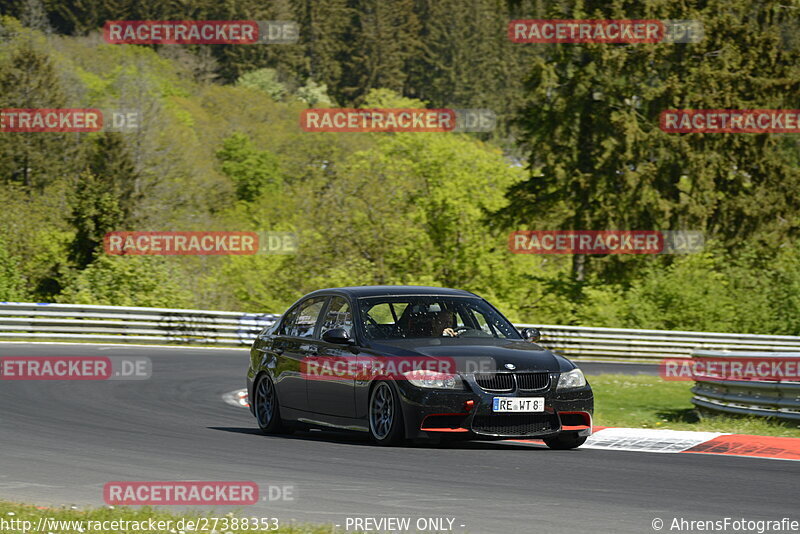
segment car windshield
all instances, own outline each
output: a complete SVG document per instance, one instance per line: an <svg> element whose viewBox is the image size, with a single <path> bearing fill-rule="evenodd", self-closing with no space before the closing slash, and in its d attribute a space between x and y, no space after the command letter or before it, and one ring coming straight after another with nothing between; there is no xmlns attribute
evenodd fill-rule
<svg viewBox="0 0 800 534"><path fill-rule="evenodd" d="M369 297L359 299L360 311L366 337L371 340L455 337L464 338L520 338L515 328L508 321L486 302L479 298L427 295L414 296Z"/></svg>

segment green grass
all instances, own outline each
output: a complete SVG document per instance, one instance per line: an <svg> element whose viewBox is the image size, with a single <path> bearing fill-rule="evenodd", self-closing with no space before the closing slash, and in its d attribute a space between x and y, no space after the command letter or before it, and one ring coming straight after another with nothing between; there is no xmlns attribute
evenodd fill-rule
<svg viewBox="0 0 800 534"><path fill-rule="evenodd" d="M691 403L693 382L666 381L657 376L603 374L587 377L595 393L595 413L594 424L601 426L705 431L789 437L800 438L800 426L796 423L786 423L774 420L751 417L717 416L699 416Z"/></svg>
<svg viewBox="0 0 800 534"><path fill-rule="evenodd" d="M188 530L180 531L175 527L180 519L196 520L201 517L212 518L220 518L215 534L224 534L229 531L235 534L251 534L255 532L266 532L282 534L333 534L335 531L333 525L327 526L280 523L277 530L234 529L229 525L228 530L223 529L222 518L253 517L252 513L229 514L219 513L175 514L145 507L136 509L121 507L107 507L82 510L61 508L45 508L0 501L0 534L21 534L24 528L19 523L11 525L10 520L31 521L28 532L36 532L40 518L49 518L56 521L83 521L82 532L75 523L71 526L63 525L56 529L54 524L43 525L42 533L67 534L88 534L94 532L101 534L117 533L124 534L144 533L153 534L168 533L189 534L193 532L211 534L213 526L210 521L206 530ZM158 528L152 529L147 526L140 530L115 528L89 530L85 521L147 521L151 519L158 521L173 521L172 527L162 530ZM272 521L267 526L273 526Z"/></svg>

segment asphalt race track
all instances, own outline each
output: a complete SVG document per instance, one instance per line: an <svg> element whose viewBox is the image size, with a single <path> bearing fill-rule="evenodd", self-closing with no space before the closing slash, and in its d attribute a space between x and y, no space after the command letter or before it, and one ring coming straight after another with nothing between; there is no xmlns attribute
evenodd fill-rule
<svg viewBox="0 0 800 534"><path fill-rule="evenodd" d="M222 394L244 387L247 350L222 350L95 346L89 345L0 343L1 356L148 356L153 362L153 378L143 381L0 381L0 499L47 505L103 505L102 487L107 481L158 480L255 481L265 495L267 485L294 486L294 501L264 501L246 509L247 516L340 524L344 533L345 517L454 517L454 532L653 532L653 518L662 518L667 529L672 518L701 519L738 518L775 520L796 515L800 462L689 454L661 454L595 450L555 451L521 444L480 442L440 447L379 448L360 438L319 432L302 433L289 437L269 437L258 434L249 411L223 403ZM627 372L648 372L633 365Z"/></svg>

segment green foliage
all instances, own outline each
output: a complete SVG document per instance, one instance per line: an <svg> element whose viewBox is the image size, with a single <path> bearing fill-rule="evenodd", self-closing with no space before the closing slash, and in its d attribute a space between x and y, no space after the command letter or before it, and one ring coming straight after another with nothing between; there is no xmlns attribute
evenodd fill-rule
<svg viewBox="0 0 800 534"><path fill-rule="evenodd" d="M96 258L100 251L104 235L108 232L124 229L131 224L131 214L135 207L135 196L134 189L139 176L131 160L121 135L116 133L103 133L98 138L88 159L89 170L81 174L78 179L72 214L70 221L76 229L76 234L71 247L70 257L78 268L84 268Z"/></svg>
<svg viewBox="0 0 800 534"><path fill-rule="evenodd" d="M131 256L101 256L73 278L58 298L58 302L101 305L128 306L169 307L173 308L190 307L192 300L190 286L180 273L180 269L161 257Z"/></svg>
<svg viewBox="0 0 800 534"><path fill-rule="evenodd" d="M102 243L105 234L120 227L124 216L119 200L107 186L107 182L90 173L84 173L79 178L78 194L74 204L73 216L71 221L77 230L75 238L72 245L71 258L79 268L85 268L99 253L99 248Z"/></svg>
<svg viewBox="0 0 800 534"><path fill-rule="evenodd" d="M543 18L598 19L641 18L701 20L705 28L705 39L698 43L676 45L652 44L631 45L561 44L548 47L545 55L536 59L526 86L530 102L519 121L524 130L523 142L531 149L529 165L539 173L511 190L505 214L511 222L526 222L542 209L559 214L555 223L561 229L673 229L702 230L731 250L758 245L774 246L787 236L796 237L800 228L798 217L800 173L781 136L766 134L670 134L659 130L659 112L673 108L704 109L795 108L794 96L800 91L800 48L787 46L780 40L780 30L800 24L797 9L784 9L779 0L753 2L716 0L693 7L671 2L650 1L646 3L618 0L604 4L571 2L550 5ZM596 260L595 271L617 283L630 276L630 270L619 266L627 260L611 257ZM579 255L573 269L577 280L585 279L584 258Z"/></svg>
<svg viewBox="0 0 800 534"><path fill-rule="evenodd" d="M577 323L598 326L727 332L766 333L797 335L800 331L800 246L785 246L767 257L750 251L734 256L724 253L717 247L703 253L683 256L665 268L656 264L643 271L629 287L591 283L583 290L576 313Z"/></svg>
<svg viewBox="0 0 800 534"><path fill-rule="evenodd" d="M413 0L395 0L391 2L380 0L349 0L349 5L351 17L342 37L349 45L348 53L340 56L341 78L338 84L330 86L334 97L341 102L352 102L360 105L370 90L380 88L390 89L399 93L403 91L407 79L406 66L418 53L422 45L419 36L419 23Z"/></svg>
<svg viewBox="0 0 800 534"><path fill-rule="evenodd" d="M46 51L40 48L39 42L22 37L18 40L0 46L0 108L56 108L65 107L67 98L57 69ZM66 133L51 133L47 134L18 132L11 135L0 136L0 182L13 182L23 184L27 187L41 190L46 181L66 169L76 170L79 160L78 147L71 136ZM58 154L60 158L54 158L53 154ZM9 28L14 28L14 24L9 24Z"/></svg>
<svg viewBox="0 0 800 534"><path fill-rule="evenodd" d="M739 2L723 9L719 1L698 9L649 0L643 8L621 0L600 7L568 2L542 9L540 2L480 0L460 9L458 2L333 0L324 2L234 0L226 3L200 2L192 18L296 19L302 28L299 45L197 48L98 45L94 38L45 35L5 18L0 29L0 103L4 107L89 107L134 109L141 113L140 130L122 134L3 134L0 139L0 290L15 298L115 304L174 306L279 312L309 290L348 284L420 284L462 287L487 297L516 322L800 334L800 250L796 242L799 145L791 136L666 134L657 129L657 112L665 107L755 107L789 107L797 88L796 49L784 29L794 19L767 0L758 5L774 15L751 22ZM487 138L464 134L303 133L297 117L308 106L331 106L335 104L383 107L489 107L507 119L524 100L530 102L519 123L526 134L519 149L531 154L527 172L509 152L507 129ZM648 228L705 230L718 243L697 256L593 257L576 280L582 257L509 254L508 232L525 228ZM508 43L504 31L506 19L553 15L568 17L702 18L709 41L696 45L560 45L541 47ZM222 257L108 257L100 254L103 233L113 230L221 230L298 232L301 249L294 255ZM182 19L182 6L172 3L149 6L127 0L99 3L46 1L50 24L59 32L85 33L109 18ZM740 36L730 17L747 19L748 36ZM786 44L782 49L774 38L779 28Z"/></svg>
<svg viewBox="0 0 800 534"><path fill-rule="evenodd" d="M5 241L0 236L0 301L24 301L23 281L16 258L9 254Z"/></svg>
<svg viewBox="0 0 800 534"><path fill-rule="evenodd" d="M507 139L512 132L511 121L527 96L522 85L533 58L541 55L541 48L513 43L507 37L507 23L514 18L533 18L534 11L523 2L507 2L503 0L477 0L466 3L460 0L418 0L415 12L420 22L420 39L423 44L420 51L409 64L409 73L404 94L432 103L433 107L470 108L485 108L493 110L498 117L498 129L489 135L502 143L507 151L513 149ZM509 5L518 4L519 14Z"/></svg>
<svg viewBox="0 0 800 534"><path fill-rule="evenodd" d="M328 95L326 84L319 84L312 79L309 79L304 86L300 87L295 94L310 107L322 106L326 107L331 105L332 103Z"/></svg>
<svg viewBox="0 0 800 534"><path fill-rule="evenodd" d="M586 324L609 324L615 321L624 323L625 327L709 331L732 331L739 309L735 295L731 292L730 281L721 270L721 259L707 252L685 256L666 268L654 266L647 270L642 277L634 281L629 290L624 291L619 287L595 287L586 295L592 304L580 312Z"/></svg>
<svg viewBox="0 0 800 534"><path fill-rule="evenodd" d="M246 134L236 133L223 141L223 148L217 152L217 156L222 163L222 171L234 181L237 199L250 203L268 191L273 194L277 192L281 184L281 177L280 164L278 158L270 152L257 150Z"/></svg>
<svg viewBox="0 0 800 534"><path fill-rule="evenodd" d="M99 30L107 20L292 20L298 23L300 34L298 43L266 46L218 46L152 47L165 57L170 57L196 80L232 82L267 69L277 73L291 91L296 84L298 96L311 105L322 100L314 97L313 87L324 87L329 101L344 105L360 105L371 89L386 88L407 96L421 99L436 107L492 108L500 119L501 128L491 136L511 150L511 118L524 99L522 83L532 56L540 54L536 48L517 45L506 38L506 23L513 18L528 18L537 12L540 4L531 1L475 0L465 3L458 0L328 0L315 2L307 0L283 0L268 2L257 0L195 0L189 4L178 2L143 3L136 0L49 0L44 3L49 24L57 33L78 36ZM23 7L11 2L8 6L0 5L0 12L21 18ZM271 80L268 86L281 90Z"/></svg>
<svg viewBox="0 0 800 534"><path fill-rule="evenodd" d="M278 101L283 99L287 93L287 87L279 81L277 71L270 68L264 68L255 71L244 73L237 81L237 85L244 87L257 89L265 92L274 100Z"/></svg>
<svg viewBox="0 0 800 534"><path fill-rule="evenodd" d="M249 307L286 293L285 306L310 289L335 285L419 283L463 287L507 299L515 304L531 291L523 287L526 271L540 260L529 257L508 259L504 232L487 224L486 214L505 205L503 191L523 177L521 170L508 164L500 151L468 137L450 134L362 134L370 140L368 148L340 154L328 153L323 170L291 184L282 196L263 196L257 205L263 213L284 210L302 242L298 255L269 259L236 258L228 268L226 278L235 280L234 286ZM420 106L420 102L402 98L385 89L369 94L365 106L408 107ZM324 134L309 135L321 140L330 138ZM239 136L237 146L246 144ZM242 156L229 159L244 160Z"/></svg>
<svg viewBox="0 0 800 534"><path fill-rule="evenodd" d="M63 274L67 269L68 245L74 234L64 216L69 210L67 197L71 188L65 181L57 180L46 185L41 193L30 193L22 184L8 184L0 187L0 237L17 267L22 278L22 290L28 298L41 302L50 301L60 291Z"/></svg>

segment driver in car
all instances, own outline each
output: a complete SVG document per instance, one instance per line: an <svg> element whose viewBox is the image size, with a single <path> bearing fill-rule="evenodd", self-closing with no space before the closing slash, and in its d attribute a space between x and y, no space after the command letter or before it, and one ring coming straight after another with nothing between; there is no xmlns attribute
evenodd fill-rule
<svg viewBox="0 0 800 534"><path fill-rule="evenodd" d="M458 335L456 331L451 327L454 323L454 313L446 310L442 310L437 312L433 319L432 332L433 330L434 335L438 335L452 337L457 337Z"/></svg>

